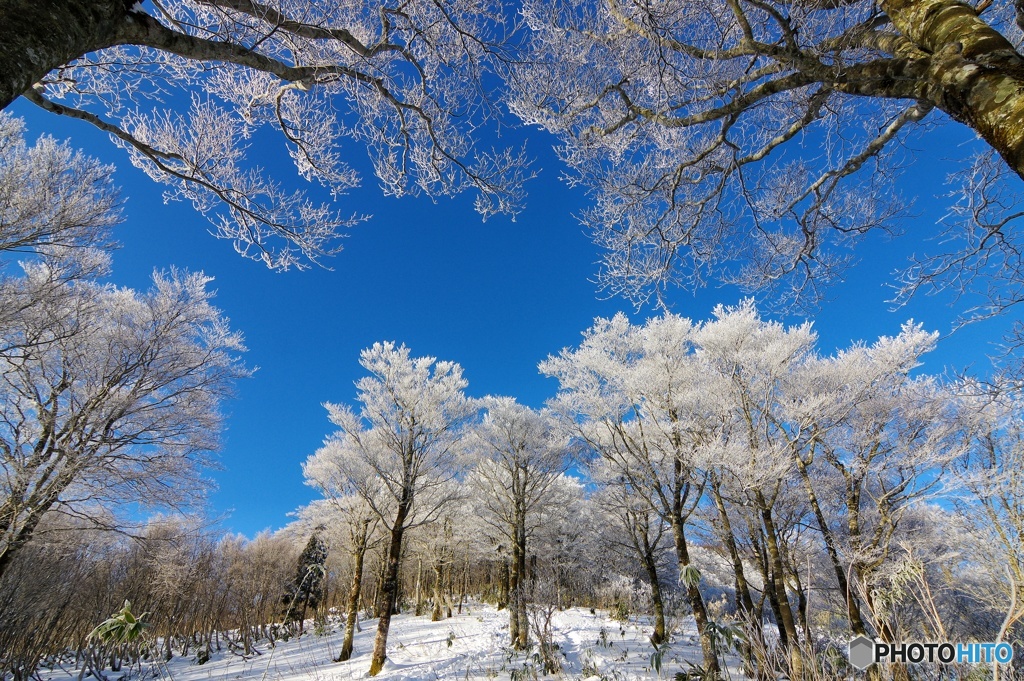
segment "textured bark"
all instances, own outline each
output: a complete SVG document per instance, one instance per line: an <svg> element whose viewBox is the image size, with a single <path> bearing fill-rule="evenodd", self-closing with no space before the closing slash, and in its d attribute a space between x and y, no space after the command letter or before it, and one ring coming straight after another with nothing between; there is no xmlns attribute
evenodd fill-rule
<svg viewBox="0 0 1024 681"><path fill-rule="evenodd" d="M522 499L517 499L513 522L513 527L512 558L509 584L510 592L510 639L515 650L525 650L529 645L529 627L526 608L527 602L526 573L526 514Z"/></svg>
<svg viewBox="0 0 1024 681"><path fill-rule="evenodd" d="M789 675L791 679L802 679L804 674L804 662L799 643L799 637L785 582L785 574L777 532L770 508L762 494L758 491L756 495L765 534L765 540L771 571L771 582L765 585L774 593L775 601L778 605L777 613L780 618L780 626L785 630L788 646L790 666Z"/></svg>
<svg viewBox="0 0 1024 681"><path fill-rule="evenodd" d="M22 522L20 527L9 538L4 536L10 531L16 517L12 508L10 521L6 521L6 525L0 539L6 539L6 543L0 548L0 579L10 566L16 554L33 538L35 530L45 514L54 506L62 493L70 484L77 469L70 467L57 476L58 481L50 492L38 499L35 494L29 497L29 507L33 509Z"/></svg>
<svg viewBox="0 0 1024 681"><path fill-rule="evenodd" d="M398 592L399 568L404 530L412 502L411 493L407 493L399 504L395 521L392 527L385 571L378 602L380 610L369 675L375 676L382 670L386 657L386 648L391 618Z"/></svg>
<svg viewBox="0 0 1024 681"><path fill-rule="evenodd" d="M52 70L90 52L117 44L119 30L129 13L131 0L4 0L0 5L0 108L4 108Z"/></svg>
<svg viewBox="0 0 1024 681"><path fill-rule="evenodd" d="M666 641L666 631L664 601L660 587L660 583L653 548L648 546L646 551L641 556L641 561L649 579L652 591L651 596L654 613L654 630L650 638L652 644L657 647Z"/></svg>
<svg viewBox="0 0 1024 681"><path fill-rule="evenodd" d="M363 522L361 540L355 545L353 553L353 577L348 599L346 627L342 648L337 661L345 661L351 658L353 647L353 640L358 617L359 599L361 591L364 560L366 549L366 543L368 522Z"/></svg>
<svg viewBox="0 0 1024 681"><path fill-rule="evenodd" d="M497 610L501 610L509 606L509 596L510 568L508 560L502 560L499 566L499 588L497 604Z"/></svg>
<svg viewBox="0 0 1024 681"><path fill-rule="evenodd" d="M687 601L693 612L702 650L705 671L713 678L717 678L721 675L721 671L712 635L708 625L710 621L704 600L697 584L689 583L685 587L685 593ZM671 522L680 571L691 565L685 533L685 528L681 522Z"/></svg>
<svg viewBox="0 0 1024 681"><path fill-rule="evenodd" d="M438 559L433 566L434 577L433 594L433 602L431 616L431 621L440 621L443 617L442 607L443 595L444 564L442 559Z"/></svg>
<svg viewBox="0 0 1024 681"><path fill-rule="evenodd" d="M1011 168L1024 178L1024 61L1008 40L979 17L974 8L955 0L884 0L881 5L897 29L924 52L931 55L928 82L929 100L952 117L971 127L997 151Z"/></svg>

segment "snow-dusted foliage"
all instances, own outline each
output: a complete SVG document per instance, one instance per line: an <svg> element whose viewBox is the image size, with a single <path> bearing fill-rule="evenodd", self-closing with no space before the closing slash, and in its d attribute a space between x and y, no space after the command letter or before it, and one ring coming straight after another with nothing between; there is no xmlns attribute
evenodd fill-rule
<svg viewBox="0 0 1024 681"><path fill-rule="evenodd" d="M723 280L752 289L768 286L785 299L820 299L824 285L841 279L857 239L870 231L892 231L911 205L895 187L907 154L906 140L953 120L971 127L984 142L972 168L972 149L962 153L967 172L958 173L946 239L928 249L904 274L904 293L941 287L984 293L992 280L1000 304L1020 302L1019 211L1013 199L1023 172L1018 142L1005 143L1024 99L994 85L1012 78L1018 94L1021 34L1012 5L1000 3L957 4L956 19L933 0L857 0L817 3L704 0L628 1L528 0L521 11L529 30L527 45L510 78L510 108L527 124L541 126L558 137L571 182L589 188L595 200L582 217L605 256L597 279L607 290L641 301L660 297L671 284L692 287ZM944 49L964 56L954 61L935 58ZM984 80L966 76L986 72Z"/></svg>
<svg viewBox="0 0 1024 681"><path fill-rule="evenodd" d="M507 397L487 397L480 403L486 410L483 421L473 429L468 446L473 455L474 469L467 481L479 500L483 511L483 520L494 527L510 550L509 596L510 600L510 636L516 649L526 649L528 641L526 562L528 551L527 541L533 538L543 516L543 507L556 501L553 488L568 464L568 438L559 432L558 424L547 410L535 411Z"/></svg>
<svg viewBox="0 0 1024 681"><path fill-rule="evenodd" d="M963 457L956 462L956 481L967 498L961 497L957 510L969 525L970 533L961 546L973 553L972 559L978 566L978 584L972 595L1003 615L998 631L999 639L1008 638L1024 618L1024 411L1020 396L1012 391L1006 392L968 380L959 389L959 421L969 442Z"/></svg>
<svg viewBox="0 0 1024 681"><path fill-rule="evenodd" d="M187 201L212 221L214 235L232 241L238 252L274 268L304 267L340 250L339 239L347 228L360 221L359 209L345 211L290 187L294 179L274 176L248 156L256 146L277 138L290 155L295 175L326 188L336 198L361 182L348 145L364 148L385 195L452 195L467 190L476 192L476 210L484 216L518 211L526 165L517 151L480 149L476 138L481 127L490 126L497 112L489 94L495 59L505 38L507 18L499 2L347 2L288 0L268 3L227 0L169 0L145 5L106 0L99 2L66 2L38 21L65 21L76 41L50 28L25 16L34 7L4 7L5 29L30 24L33 31L5 35L4 65L21 87L5 76L0 107L21 95L48 111L85 120L107 133L150 178L167 186L166 198ZM8 59L18 52L42 70L33 76Z"/></svg>
<svg viewBox="0 0 1024 681"><path fill-rule="evenodd" d="M93 529L117 521L109 512L67 499L37 521L42 534L15 553L0 583L0 671L32 668L66 641L45 630L47 620L78 637L73 655L98 672L139 652L98 647L84 637L97 622L122 606L125 596L151 617L161 657L195 650L197 663L214 659L220 641L245 658L302 630L294 613L297 559L314 531L327 545L322 596L307 608L318 638L344 628L331 660L353 669L400 675L409 650L386 647L393 614L422 618L420 647L458 648L464 606L478 613L479 599L495 604L503 625L486 643L524 671L593 670L597 660L625 662L628 651L610 653L615 636L603 630L587 652L558 625L568 607L607 608L621 635L639 623L649 671L664 662L697 674L739 663L750 676L830 679L846 675L845 663L830 650L861 634L892 642L916 639L1015 640L1024 617L1021 565L1020 405L1016 393L974 381L945 380L919 373L920 358L936 344L935 335L909 322L896 334L822 355L810 325L788 326L764 319L749 300L697 322L669 314L634 325L623 315L597 320L578 346L549 357L540 368L559 379L559 391L546 409L531 409L510 398L468 399L460 365L412 356L406 347L379 343L361 354L369 375L358 382L358 406L326 405L337 430L303 466L308 483L323 494L280 534L213 539L194 520L156 519L129 545ZM34 358L76 337L69 332L9 345L8 382ZM80 308L117 294L137 303L141 295L77 282ZM75 494L126 493L85 476ZM71 321L92 319L41 306L38 319ZM154 461L158 448L128 443L122 451ZM147 478L141 470L130 491L188 476ZM378 618L374 643L359 628L360 615ZM52 595L36 563L47 566L62 582ZM686 647L687 668L673 651ZM124 320L117 338L134 328Z"/></svg>
<svg viewBox="0 0 1024 681"><path fill-rule="evenodd" d="M674 535L680 576L701 632L714 631L701 590L700 567L691 559L690 538L705 522L712 529L703 536L719 545L733 569L736 615L752 623L764 621L766 600L795 673L806 663L800 642L809 640L805 584L812 579L809 561L821 557L854 633L870 630L893 641L897 624L875 602L887 569L899 560L900 523L912 504L938 491L942 472L964 451L950 393L931 377L912 378L909 374L935 342L935 336L910 323L897 335L821 358L815 350L816 337L807 324L790 328L761 319L751 301L733 308L717 307L713 319L698 324L670 313L635 327L623 315L595 322L578 349L568 349L540 364L543 372L558 378L561 386L553 406L601 456L601 478L620 488L618 502L642 562L653 563L653 543L663 521ZM714 660L713 640L704 636L706 665Z"/></svg>
<svg viewBox="0 0 1024 681"><path fill-rule="evenodd" d="M330 420L339 429L306 464L308 470L330 465L335 485L348 485L370 505L391 529L425 521L433 517L449 495L446 485L459 472L459 449L463 428L476 409L463 391L467 384L458 364L429 357L412 358L408 348L388 342L376 344L361 353L360 363L371 375L357 381L359 410L337 403L325 403ZM395 522L394 514L400 505L403 516L400 523Z"/></svg>
<svg viewBox="0 0 1024 681"><path fill-rule="evenodd" d="M41 252L53 258L66 258L76 251L86 248L101 248L109 244L109 228L118 222L120 198L110 179L112 168L71 149L65 144L44 136L30 147L24 140L24 122L5 113L0 113L0 252Z"/></svg>
<svg viewBox="0 0 1024 681"><path fill-rule="evenodd" d="M326 403L330 419L339 429L306 464L307 478L332 478L331 486L350 488L375 512L389 534L386 567L381 587L380 618L370 674L378 673L385 660L388 625L397 598L399 567L405 530L437 519L447 503L458 495L452 482L459 471L459 448L464 427L476 410L463 391L467 384L458 364L429 357L412 358L408 347L379 342L361 353L360 364L371 374L357 381L359 412L345 405ZM328 469L327 475L316 471Z"/></svg>
<svg viewBox="0 0 1024 681"><path fill-rule="evenodd" d="M51 511L89 518L96 508L132 504L177 506L188 502L205 487L200 470L216 447L220 420L219 406L235 379L247 375L238 358L243 341L211 301L208 276L174 271L154 274L152 289L144 293L83 281L55 284L48 263L27 264L24 278L16 284L30 291L44 287L48 294L0 328L0 575L33 534L42 518Z"/></svg>

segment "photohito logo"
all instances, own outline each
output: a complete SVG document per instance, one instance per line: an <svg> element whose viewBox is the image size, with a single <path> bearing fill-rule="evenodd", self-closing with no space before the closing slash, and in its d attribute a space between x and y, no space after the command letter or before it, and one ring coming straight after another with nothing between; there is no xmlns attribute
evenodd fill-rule
<svg viewBox="0 0 1024 681"><path fill-rule="evenodd" d="M953 663L993 663L1006 664L1013 660L1013 647L1006 642L996 643L988 642L970 643L934 642L886 643L876 642L865 636L858 636L848 644L849 661L856 670L865 670L871 663L882 662L920 663L924 662L948 664Z"/></svg>

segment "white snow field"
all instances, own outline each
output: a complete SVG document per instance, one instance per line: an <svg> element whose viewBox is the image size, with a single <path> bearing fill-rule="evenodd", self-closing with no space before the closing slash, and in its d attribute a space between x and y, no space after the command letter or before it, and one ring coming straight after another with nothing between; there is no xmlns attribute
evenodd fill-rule
<svg viewBox="0 0 1024 681"><path fill-rule="evenodd" d="M499 612L491 605L472 604L459 615L437 622L404 614L393 617L388 642L388 662L376 678L384 681L452 679L523 679L544 678L535 647L526 653L513 654L509 646L506 611ZM661 657L660 674L653 658L654 648L648 639L653 627L636 617L623 624L612 619L604 612L575 608L553 614L554 640L559 646L563 670L546 678L580 679L585 681L651 679L673 679L676 673L692 669L686 662L700 663L701 654L692 617L674 622L672 641ZM176 657L153 673L164 681L336 681L367 678L377 620L364 620L355 640L353 659L345 662L333 662L342 644L343 623L332 624L329 633L314 634L311 625L302 636L279 642L273 648L265 640L258 645L259 654L245 658L227 651L215 652L207 663L198 666L193 657ZM39 670L44 681L77 680L78 670ZM740 678L736 658L730 658L730 676ZM109 681L118 681L124 673L103 672Z"/></svg>

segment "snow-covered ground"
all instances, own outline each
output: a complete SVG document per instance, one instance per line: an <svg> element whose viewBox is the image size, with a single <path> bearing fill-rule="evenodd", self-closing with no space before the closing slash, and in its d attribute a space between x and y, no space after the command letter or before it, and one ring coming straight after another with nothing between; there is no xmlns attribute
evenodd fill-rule
<svg viewBox="0 0 1024 681"><path fill-rule="evenodd" d="M487 605L475 604L463 609L463 614L438 622L431 622L428 617L394 616L388 642L388 663L376 678L385 681L451 679L529 679L541 676L541 667L532 650L514 655L508 645L507 614ZM656 651L648 639L652 626L634 618L622 625L601 611L572 609L554 613L555 641L559 646L564 670L554 677L592 680L673 679L677 672L690 670L687 660L698 664L701 658L692 617L676 623L671 643L662 656L660 676L651 655ZM246 659L226 651L215 653L207 664L196 665L194 658L175 657L158 675L166 681L338 681L366 678L377 620L362 621L362 631L356 634L353 659L343 663L333 662L342 644L342 624L334 624L329 633L316 634L311 631L272 647L265 642L258 646L261 654ZM69 676L77 678L77 670L41 670L44 681L67 681ZM106 673L109 681L119 680L123 673ZM731 660L733 678L737 677L735 660Z"/></svg>

